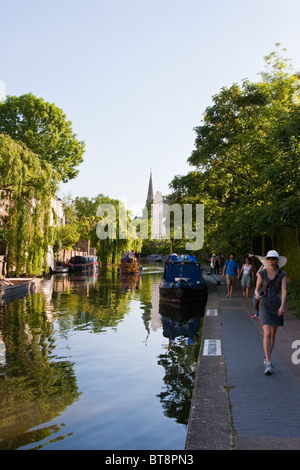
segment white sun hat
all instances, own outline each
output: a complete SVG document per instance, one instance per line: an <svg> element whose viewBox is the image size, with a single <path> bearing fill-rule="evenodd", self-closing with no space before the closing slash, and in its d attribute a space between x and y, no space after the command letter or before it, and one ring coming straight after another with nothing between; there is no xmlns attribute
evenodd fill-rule
<svg viewBox="0 0 300 470"><path fill-rule="evenodd" d="M288 259L284 256L279 256L278 252L274 250L270 250L265 257L256 255L256 257L260 260L263 265L267 267L268 263L267 262L267 258L272 257L276 258L278 259L277 263L279 267L280 268L281 268L286 264L287 260Z"/></svg>

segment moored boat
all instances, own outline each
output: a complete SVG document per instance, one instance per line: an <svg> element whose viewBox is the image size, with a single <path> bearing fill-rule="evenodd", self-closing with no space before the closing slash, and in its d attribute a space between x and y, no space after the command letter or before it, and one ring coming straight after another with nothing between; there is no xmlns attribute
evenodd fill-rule
<svg viewBox="0 0 300 470"><path fill-rule="evenodd" d="M179 258L175 255L172 255L169 260L165 262L163 279L160 283L160 299L164 301L179 303L189 302L206 301L207 299L207 288L203 278L202 271L200 263L196 262L195 258L187 255Z"/></svg>
<svg viewBox="0 0 300 470"><path fill-rule="evenodd" d="M56 273L68 273L69 269L69 266L67 266L63 263L59 262L54 265L54 267L53 272Z"/></svg>
<svg viewBox="0 0 300 470"><path fill-rule="evenodd" d="M97 256L94 256L90 255L88 256L76 256L72 257L66 265L69 269L70 273L71 272L77 271L75 272L89 273L98 272L99 270L99 264Z"/></svg>
<svg viewBox="0 0 300 470"><path fill-rule="evenodd" d="M133 256L126 256L122 257L121 262L118 269L121 274L127 274L140 273L142 269L141 265L137 257Z"/></svg>
<svg viewBox="0 0 300 470"><path fill-rule="evenodd" d="M150 254L149 256L148 254L147 260L151 262L151 261L158 262L162 262L164 257L164 255L162 254Z"/></svg>
<svg viewBox="0 0 300 470"><path fill-rule="evenodd" d="M10 279L4 278L0 280L0 305L5 305L13 301L35 293L40 291L42 279L38 278L14 278Z"/></svg>

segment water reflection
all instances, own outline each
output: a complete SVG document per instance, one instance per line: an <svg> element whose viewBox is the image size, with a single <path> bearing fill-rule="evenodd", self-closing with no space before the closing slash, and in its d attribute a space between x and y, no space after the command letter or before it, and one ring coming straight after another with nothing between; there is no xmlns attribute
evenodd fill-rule
<svg viewBox="0 0 300 470"><path fill-rule="evenodd" d="M171 304L163 302L160 302L159 309L162 316L163 329L163 333L165 337L169 338L169 346L177 338L186 338L188 344L194 343L200 329L201 323L201 318L203 317L205 310L206 303L192 305Z"/></svg>
<svg viewBox="0 0 300 470"><path fill-rule="evenodd" d="M119 274L118 275L120 287L124 292L132 292L139 289L140 277L140 273L126 274L121 274L123 273Z"/></svg>
<svg viewBox="0 0 300 470"><path fill-rule="evenodd" d="M42 427L36 430L31 429L49 421L58 415L79 397L72 361L62 359L58 362L51 360L54 347L53 342L53 326L47 314L46 301L40 292L29 297L11 303L0 312L0 326L6 350L5 364L2 364L0 379L0 449L16 449L23 445L38 441L46 436L50 436L54 431L53 427Z"/></svg>
<svg viewBox="0 0 300 470"><path fill-rule="evenodd" d="M59 277L53 276L54 280L52 296L52 303L53 309L60 315L57 319L59 324L59 331L82 330L87 329L94 333L104 332L108 328L115 327L124 317L129 312L128 299L117 286L117 271L112 269L102 272L102 275L88 276L84 276L74 275L66 277Z"/></svg>
<svg viewBox="0 0 300 470"><path fill-rule="evenodd" d="M0 363L0 449L112 449L183 449L185 440L196 363L199 350L199 332L203 310L200 306L196 309L161 304L159 300L159 285L161 270L150 268L137 277L120 278L116 268L101 269L99 275L91 277L56 275L43 283L42 292L11 303L0 311L0 341L3 352Z"/></svg>
<svg viewBox="0 0 300 470"><path fill-rule="evenodd" d="M164 389L161 393L157 395L160 399L166 415L171 418L175 418L176 422L187 425L191 400L197 360L199 354L200 342L200 334L201 324L205 309L205 304L197 305L175 305L163 302L160 302L160 312L162 316L163 331L163 335L169 339L168 347L168 351L160 355L158 363L165 368Z"/></svg>

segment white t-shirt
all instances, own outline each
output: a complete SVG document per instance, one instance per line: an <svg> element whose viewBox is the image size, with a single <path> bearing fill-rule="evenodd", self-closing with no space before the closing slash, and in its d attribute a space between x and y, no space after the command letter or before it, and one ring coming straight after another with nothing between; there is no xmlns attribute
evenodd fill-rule
<svg viewBox="0 0 300 470"><path fill-rule="evenodd" d="M247 266L245 263L243 270L243 274L250 274L251 272L251 265Z"/></svg>

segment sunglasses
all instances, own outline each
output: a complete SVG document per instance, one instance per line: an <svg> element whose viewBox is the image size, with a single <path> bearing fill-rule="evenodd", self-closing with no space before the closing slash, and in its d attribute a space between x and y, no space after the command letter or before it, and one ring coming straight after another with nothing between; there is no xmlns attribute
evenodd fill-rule
<svg viewBox="0 0 300 470"><path fill-rule="evenodd" d="M267 260L276 260L279 258L273 257L267 257Z"/></svg>

